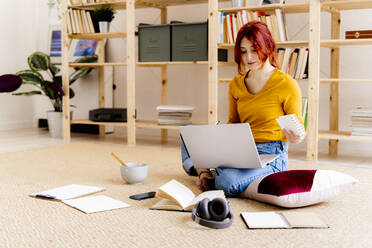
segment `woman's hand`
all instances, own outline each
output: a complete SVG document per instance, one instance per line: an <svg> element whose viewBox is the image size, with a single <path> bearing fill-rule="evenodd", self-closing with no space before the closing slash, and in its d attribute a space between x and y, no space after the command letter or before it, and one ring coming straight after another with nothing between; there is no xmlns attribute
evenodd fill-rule
<svg viewBox="0 0 372 248"><path fill-rule="evenodd" d="M283 129L283 132L290 143L297 144L299 144L302 140L302 138L301 137L296 135L292 130Z"/></svg>

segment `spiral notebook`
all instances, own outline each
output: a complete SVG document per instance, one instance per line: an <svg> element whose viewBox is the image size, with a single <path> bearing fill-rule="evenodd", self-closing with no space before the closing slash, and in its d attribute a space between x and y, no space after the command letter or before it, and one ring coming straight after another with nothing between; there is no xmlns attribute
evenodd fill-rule
<svg viewBox="0 0 372 248"><path fill-rule="evenodd" d="M300 138L304 138L306 134L305 130L303 126L300 122L295 114L289 114L291 115L287 115L281 116L278 118L276 120L281 128L283 131L283 129L292 130L296 135L302 137Z"/></svg>

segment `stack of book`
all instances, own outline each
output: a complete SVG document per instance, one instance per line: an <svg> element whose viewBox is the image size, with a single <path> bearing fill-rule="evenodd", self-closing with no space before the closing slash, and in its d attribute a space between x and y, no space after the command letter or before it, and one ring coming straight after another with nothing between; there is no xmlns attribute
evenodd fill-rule
<svg viewBox="0 0 372 248"><path fill-rule="evenodd" d="M301 79L308 78L309 50L308 48L304 47L300 48L278 48L278 63L279 67L284 73L288 74L294 78L295 79Z"/></svg>
<svg viewBox="0 0 372 248"><path fill-rule="evenodd" d="M66 20L67 18L67 28L68 34L78 34L91 33L95 33L94 27L90 11L75 9L69 9L67 13Z"/></svg>
<svg viewBox="0 0 372 248"><path fill-rule="evenodd" d="M221 13L220 20L220 43L228 43L232 44L235 43L236 37L238 32L242 26L251 21L261 21L266 23L275 41L279 42L280 41L282 42L287 40L287 35L285 27L285 21L284 16L281 9L275 9L275 12L268 14L262 11L239 10L235 13Z"/></svg>
<svg viewBox="0 0 372 248"><path fill-rule="evenodd" d="M363 108L359 107L357 108L352 110L352 117L351 115L352 123L352 135L372 136L372 108Z"/></svg>
<svg viewBox="0 0 372 248"><path fill-rule="evenodd" d="M175 105L161 105L157 107L158 115L158 124L161 125L188 125L192 123L192 113L194 109L195 108L191 106Z"/></svg>

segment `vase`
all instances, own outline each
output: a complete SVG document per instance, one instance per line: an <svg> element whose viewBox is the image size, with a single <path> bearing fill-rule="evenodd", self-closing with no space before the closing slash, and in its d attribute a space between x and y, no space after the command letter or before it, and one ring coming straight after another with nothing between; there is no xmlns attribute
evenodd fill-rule
<svg viewBox="0 0 372 248"><path fill-rule="evenodd" d="M52 138L62 138L63 136L63 114L62 112L48 111L47 110L47 115L49 132Z"/></svg>
<svg viewBox="0 0 372 248"><path fill-rule="evenodd" d="M63 138L63 112L49 111L47 111L47 115L48 125L49 132L52 138ZM70 119L72 119L72 111L70 111Z"/></svg>
<svg viewBox="0 0 372 248"><path fill-rule="evenodd" d="M109 32L109 24L111 23L104 21L100 21L99 24L99 29L100 33L105 33Z"/></svg>

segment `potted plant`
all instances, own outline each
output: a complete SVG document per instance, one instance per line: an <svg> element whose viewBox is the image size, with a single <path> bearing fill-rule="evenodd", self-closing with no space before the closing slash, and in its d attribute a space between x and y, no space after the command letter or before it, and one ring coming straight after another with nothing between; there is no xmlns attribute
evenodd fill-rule
<svg viewBox="0 0 372 248"><path fill-rule="evenodd" d="M103 6L99 8L92 11L92 19L95 24L95 28L97 32L97 25L98 23L99 31L102 33L109 32L109 24L114 18L115 12L111 7L107 7Z"/></svg>
<svg viewBox="0 0 372 248"><path fill-rule="evenodd" d="M39 89L27 92L13 93L13 95L20 96L24 96L43 95L49 98L55 110L47 112L49 130L52 137L62 137L62 97L64 96L64 92L62 88L62 76L57 74L61 71L59 68L50 62L50 58L47 54L40 52L35 52L28 57L28 64L30 69L20 71L15 74L22 79L22 84L29 85L33 85ZM74 70L69 77L69 85L73 84L78 79L84 76L90 72L93 68L74 68ZM97 62L98 56L96 55L89 55L75 60L74 63L82 63ZM39 72L45 71L49 76L48 80L44 79L43 75ZM73 98L75 94L71 87L69 93L71 98Z"/></svg>

